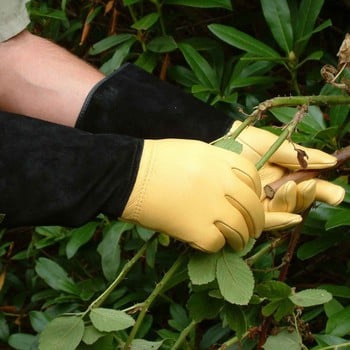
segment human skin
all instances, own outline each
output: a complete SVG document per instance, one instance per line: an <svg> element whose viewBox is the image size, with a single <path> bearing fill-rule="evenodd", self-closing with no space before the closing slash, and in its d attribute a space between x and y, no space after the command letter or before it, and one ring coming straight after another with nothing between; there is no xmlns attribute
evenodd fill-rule
<svg viewBox="0 0 350 350"><path fill-rule="evenodd" d="M25 115L55 123L73 127L85 100L92 87L104 77L102 73L87 63L51 41L32 34L25 30L7 41L0 43L0 110Z"/></svg>

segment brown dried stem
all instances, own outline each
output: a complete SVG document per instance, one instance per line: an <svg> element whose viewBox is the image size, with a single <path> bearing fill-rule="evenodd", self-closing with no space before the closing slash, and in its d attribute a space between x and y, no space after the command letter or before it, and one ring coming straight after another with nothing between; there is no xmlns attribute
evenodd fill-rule
<svg viewBox="0 0 350 350"><path fill-rule="evenodd" d="M339 169L346 161L350 160L350 145L344 148L339 150L332 154L337 158L337 163L332 167L326 169L316 170L302 170L291 173L277 180L276 181L265 186L264 189L266 196L271 199L279 188L284 184L289 181L293 181L297 183L310 179L318 177L323 174L333 169Z"/></svg>

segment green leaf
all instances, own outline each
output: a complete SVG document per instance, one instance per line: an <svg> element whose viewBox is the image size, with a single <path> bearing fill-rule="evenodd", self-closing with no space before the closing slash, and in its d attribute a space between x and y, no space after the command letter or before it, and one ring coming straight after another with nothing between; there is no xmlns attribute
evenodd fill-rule
<svg viewBox="0 0 350 350"><path fill-rule="evenodd" d="M335 350L337 349L336 345L340 345L344 344L348 345L348 346L343 346L338 349L345 350L349 350L350 346L349 348L349 341L343 338L338 337L333 335L325 334L313 334L313 336L317 342L317 343L323 347L332 346L327 349L331 350Z"/></svg>
<svg viewBox="0 0 350 350"><path fill-rule="evenodd" d="M18 350L22 350L37 349L37 343L38 337L31 334L19 333L14 333L9 336L8 341L8 345L9 345L14 349Z"/></svg>
<svg viewBox="0 0 350 350"><path fill-rule="evenodd" d="M343 124L346 120L349 114L350 110L350 106L348 105L335 105L337 106L332 106L329 111L329 114L330 124L338 127L338 128L343 125Z"/></svg>
<svg viewBox="0 0 350 350"><path fill-rule="evenodd" d="M134 63L136 65L140 67L149 73L152 73L155 68L157 65L157 56L156 54L149 51L144 51L146 52L141 53L138 57Z"/></svg>
<svg viewBox="0 0 350 350"><path fill-rule="evenodd" d="M230 89L235 89L250 86L262 85L266 85L270 84L276 80L276 79L271 77L257 76L252 76L250 77L238 77L230 81Z"/></svg>
<svg viewBox="0 0 350 350"><path fill-rule="evenodd" d="M164 341L149 341L141 339L134 339L131 344L130 350L155 350L159 349L162 345Z"/></svg>
<svg viewBox="0 0 350 350"><path fill-rule="evenodd" d="M260 41L251 36L232 27L226 25L218 24L212 24L208 26L208 27L211 32L219 38L230 45L242 50L253 54L256 56L260 56L266 58L270 58L277 59L281 58L279 54L274 50Z"/></svg>
<svg viewBox="0 0 350 350"><path fill-rule="evenodd" d="M304 50L312 34L313 30L315 24L324 2L324 0L302 0L300 3L297 16L296 17L294 25L295 29L294 34L295 38L294 39L296 43L295 48L297 55L300 55Z"/></svg>
<svg viewBox="0 0 350 350"><path fill-rule="evenodd" d="M319 61L323 56L323 51L315 51L307 56L303 61L298 64L298 67L302 66L302 65L308 61L313 61L311 60Z"/></svg>
<svg viewBox="0 0 350 350"><path fill-rule="evenodd" d="M52 317L51 318L45 313L40 311L36 311L34 310L29 312L29 316L32 328L38 333L41 333L48 323L51 321Z"/></svg>
<svg viewBox="0 0 350 350"><path fill-rule="evenodd" d="M299 130L312 135L325 129L325 123L323 117L323 115L318 106L309 106L308 112L301 121L298 125ZM270 112L280 121L285 124L291 121L295 114L297 109L293 107L276 107L270 109Z"/></svg>
<svg viewBox="0 0 350 350"><path fill-rule="evenodd" d="M328 292L326 290L318 289L308 289L301 291L289 296L289 298L295 305L304 307L308 307L327 303L328 302L332 299L332 295Z"/></svg>
<svg viewBox="0 0 350 350"><path fill-rule="evenodd" d="M229 301L231 303L241 305L247 305L253 293L254 285L254 280L253 275L247 264L245 262L239 255L227 249L223 249L217 261L216 276L220 291L225 300Z"/></svg>
<svg viewBox="0 0 350 350"><path fill-rule="evenodd" d="M111 48L121 44L126 41L133 38L135 36L131 34L119 34L117 35L112 35L105 38L92 45L92 46L89 51L90 56L91 55L96 55L100 53L108 50Z"/></svg>
<svg viewBox="0 0 350 350"><path fill-rule="evenodd" d="M9 329L5 316L3 312L0 312L0 340L2 341L6 341L10 333L9 334Z"/></svg>
<svg viewBox="0 0 350 350"><path fill-rule="evenodd" d="M111 59L110 59L101 66L100 69L103 73L107 75L111 73L120 67L129 53L131 48L136 41L136 37L132 37L132 38L128 40L117 46L113 55Z"/></svg>
<svg viewBox="0 0 350 350"><path fill-rule="evenodd" d="M242 148L243 148L242 144L231 137L227 137L219 140L214 143L215 145L216 146L224 149L229 150L235 153L239 154L242 152Z"/></svg>
<svg viewBox="0 0 350 350"><path fill-rule="evenodd" d="M332 315L328 320L326 326L326 333L340 337L342 337L350 333L350 307L347 307L342 310Z"/></svg>
<svg viewBox="0 0 350 350"><path fill-rule="evenodd" d="M287 298L291 295L292 291L291 287L290 287L286 284L283 282L271 280L264 283L258 285L255 290L257 294L261 297L266 298L270 300L275 299L280 299Z"/></svg>
<svg viewBox="0 0 350 350"><path fill-rule="evenodd" d="M94 327L95 326L89 325L91 326L86 326L84 332L82 340L85 344L90 345L96 342L97 340L106 335L106 333L101 332Z"/></svg>
<svg viewBox="0 0 350 350"><path fill-rule="evenodd" d="M349 226L350 224L350 210L348 209L341 209L337 211L337 212L330 216L325 225L326 230L329 230L337 227L344 226Z"/></svg>
<svg viewBox="0 0 350 350"><path fill-rule="evenodd" d="M327 291L333 295L333 297L348 298L350 298L350 287L344 286L346 285L339 285L323 284L318 287Z"/></svg>
<svg viewBox="0 0 350 350"><path fill-rule="evenodd" d="M142 2L144 0L123 0L124 6L128 6L138 3Z"/></svg>
<svg viewBox="0 0 350 350"><path fill-rule="evenodd" d="M191 318L197 322L201 322L203 320L208 319L212 319L216 317L223 305L223 301L219 299L211 298L206 291L205 292L193 293L188 300L187 307L189 311Z"/></svg>
<svg viewBox="0 0 350 350"><path fill-rule="evenodd" d="M131 224L117 221L112 223L111 225L106 228L103 239L96 249L101 256L103 273L107 280L111 281L115 278L120 265L120 250L119 241L123 232L124 232L132 228L134 226Z"/></svg>
<svg viewBox="0 0 350 350"><path fill-rule="evenodd" d="M173 303L170 306L170 313L172 317L168 322L170 326L177 330L177 331L181 331L188 325L190 321L188 317L187 312L183 306L179 304Z"/></svg>
<svg viewBox="0 0 350 350"><path fill-rule="evenodd" d="M241 338L243 335L248 329L248 322L245 311L242 307L239 306L226 303L226 304L223 311L223 316L224 320L232 330L236 332L238 338Z"/></svg>
<svg viewBox="0 0 350 350"><path fill-rule="evenodd" d="M331 235L326 235L322 237L306 242L299 247L297 251L297 255L298 259L303 260L305 260L315 256L323 252L333 246L339 241L339 237L336 237L338 236L333 234Z"/></svg>
<svg viewBox="0 0 350 350"><path fill-rule="evenodd" d="M324 304L324 310L328 318L329 318L338 312L339 312L345 308L334 298L328 302Z"/></svg>
<svg viewBox="0 0 350 350"><path fill-rule="evenodd" d="M215 280L216 265L218 257L218 254L210 254L199 252L195 252L191 257L188 264L188 271L189 277L192 283L197 285L201 285L206 284Z"/></svg>
<svg viewBox="0 0 350 350"><path fill-rule="evenodd" d="M125 329L133 326L135 322L133 318L124 312L123 311L104 308L95 308L91 310L89 316L91 321L95 328L100 331L105 332L117 331Z"/></svg>
<svg viewBox="0 0 350 350"><path fill-rule="evenodd" d="M147 49L151 51L156 53L160 53L171 52L177 49L178 46L175 40L172 36L168 35L164 35L164 36L157 37L150 41L147 46Z"/></svg>
<svg viewBox="0 0 350 350"><path fill-rule="evenodd" d="M73 316L67 316L61 317L55 319L50 322L41 334L39 340L39 350L75 350L79 344L82 339L84 331L84 323L81 317Z"/></svg>
<svg viewBox="0 0 350 350"><path fill-rule="evenodd" d="M272 315L277 309L281 302L280 300L272 300L272 301L262 307L261 311L263 316L267 317Z"/></svg>
<svg viewBox="0 0 350 350"><path fill-rule="evenodd" d="M154 13L150 13L140 19L134 23L131 27L132 28L139 30L147 30L151 27L157 22L159 18L159 14L156 12L152 12Z"/></svg>
<svg viewBox="0 0 350 350"><path fill-rule="evenodd" d="M302 349L299 338L298 334L294 331L290 332L287 330L282 330L281 332L276 335L270 335L267 339L263 347L266 350L279 350L283 349L294 350L300 350Z"/></svg>
<svg viewBox="0 0 350 350"><path fill-rule="evenodd" d="M178 46L184 56L185 59L202 85L211 89L215 89L218 88L218 80L214 70L210 66L207 60L200 54L190 45L185 43L179 43Z"/></svg>
<svg viewBox="0 0 350 350"><path fill-rule="evenodd" d="M79 248L90 240L93 236L100 222L92 221L80 227L71 230L71 236L66 246L66 254L68 259L72 258L76 253Z"/></svg>
<svg viewBox="0 0 350 350"><path fill-rule="evenodd" d="M195 7L200 8L224 8L230 10L232 10L231 0L164 0L164 4L179 5Z"/></svg>
<svg viewBox="0 0 350 350"><path fill-rule="evenodd" d="M78 287L62 267L53 261L49 259L41 257L38 260L35 266L35 271L52 289L64 291L72 294L79 295L80 291Z"/></svg>
<svg viewBox="0 0 350 350"><path fill-rule="evenodd" d="M287 0L261 0L262 7L264 16L269 26L271 31L274 38L278 44L284 51L287 54L292 50L293 46L293 32L291 22L291 18L290 11L288 5Z"/></svg>

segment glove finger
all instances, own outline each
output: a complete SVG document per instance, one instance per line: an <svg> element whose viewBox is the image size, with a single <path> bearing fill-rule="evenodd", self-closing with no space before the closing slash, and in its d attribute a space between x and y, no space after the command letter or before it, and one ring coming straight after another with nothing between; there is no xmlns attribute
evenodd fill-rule
<svg viewBox="0 0 350 350"><path fill-rule="evenodd" d="M201 235L201 237L196 238L191 241L186 241L190 246L196 249L209 253L214 253L218 251L222 248L223 248L226 242L225 243L225 238L218 228L214 225L212 225L211 232L205 235Z"/></svg>
<svg viewBox="0 0 350 350"><path fill-rule="evenodd" d="M243 144L243 150L247 155L247 157L255 157L264 155L276 140L277 136L268 131L254 127L248 126L240 134L236 140ZM271 156L270 161L279 165L293 170L302 168L298 160L297 153L292 143L288 141L284 141L277 151ZM294 145L299 149L305 152L307 157L308 169L321 169L331 167L336 164L336 158L328 154L317 149L309 148L298 145ZM232 129L237 128L242 122L236 121L233 125Z"/></svg>
<svg viewBox="0 0 350 350"><path fill-rule="evenodd" d="M279 166L268 163L267 163L258 171L260 178L262 187L263 189L265 185L272 183L277 180L278 180L282 177L288 173L287 169Z"/></svg>
<svg viewBox="0 0 350 350"><path fill-rule="evenodd" d="M315 199L322 202L335 206L339 205L343 200L345 196L345 191L343 187L334 184L324 180L318 179L316 181L316 190Z"/></svg>
<svg viewBox="0 0 350 350"><path fill-rule="evenodd" d="M298 213L300 213L307 209L315 201L316 191L316 182L315 178L310 180L304 181L298 184L297 187L297 192L296 203L295 208L293 212Z"/></svg>
<svg viewBox="0 0 350 350"><path fill-rule="evenodd" d="M235 154L234 152L228 151L224 149L216 147L213 147L213 152L215 152L215 155L220 157L229 163L233 173L236 176L245 184L249 186L259 197L261 193L261 183L259 175L253 163L244 157L239 154Z"/></svg>
<svg viewBox="0 0 350 350"><path fill-rule="evenodd" d="M240 189L237 188L233 190L235 192L228 193L226 197L231 206L237 210L240 214L242 218L237 218L234 222L226 220L222 222L231 222L235 225L237 220L243 220L248 230L248 237L256 237L260 235L263 229L264 225L264 209L258 197L249 187L242 185ZM228 214L226 217L229 218Z"/></svg>
<svg viewBox="0 0 350 350"><path fill-rule="evenodd" d="M222 220L215 221L215 225L221 233L225 238L227 242L233 249L238 251L243 249L247 243L249 238L249 229L245 220L241 213L236 209L228 202L225 215L222 216L226 217ZM220 214L224 214L223 212Z"/></svg>
<svg viewBox="0 0 350 350"><path fill-rule="evenodd" d="M264 230L266 231L270 231L280 229L285 229L296 225L302 221L302 217L300 215L291 213L279 212L266 212L265 215L265 225Z"/></svg>
<svg viewBox="0 0 350 350"><path fill-rule="evenodd" d="M265 199L263 202L265 211L272 212L280 212L293 213L295 209L297 201L297 184L293 181L288 181L279 188L272 199Z"/></svg>

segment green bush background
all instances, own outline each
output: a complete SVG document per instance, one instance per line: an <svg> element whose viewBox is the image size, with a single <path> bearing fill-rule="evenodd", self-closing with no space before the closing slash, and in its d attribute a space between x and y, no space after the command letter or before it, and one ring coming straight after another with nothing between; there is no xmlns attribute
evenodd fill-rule
<svg viewBox="0 0 350 350"><path fill-rule="evenodd" d="M162 234L100 216L80 228L50 227L23 228L1 231L0 348L27 349L149 349L282 349L321 349L350 348L350 299L349 228L350 220L348 174L345 169L329 174L330 179L344 186L347 192L344 203L336 209L317 202L306 217L296 249L291 252L290 243L298 232L291 230L263 236L239 255L227 249L211 255L196 252ZM241 109L250 114L260 102L276 96L305 95L348 95L343 91L324 83L319 70L326 64L338 65L337 52L348 30L349 1L293 0L251 0L196 0L32 1L27 5L33 20L29 28L33 33L49 38L108 74L128 61L176 85L235 118L244 119ZM332 107L311 106L308 114L293 137L298 142L331 152L349 144L349 105L337 105ZM271 109L259 125L279 133L270 126L287 123L295 112L293 106Z"/></svg>

